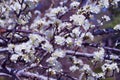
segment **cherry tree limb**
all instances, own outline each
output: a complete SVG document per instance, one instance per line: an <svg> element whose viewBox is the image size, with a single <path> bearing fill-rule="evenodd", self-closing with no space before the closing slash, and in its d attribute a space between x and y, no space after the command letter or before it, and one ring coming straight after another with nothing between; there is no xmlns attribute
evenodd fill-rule
<svg viewBox="0 0 120 80"><path fill-rule="evenodd" d="M74 55L75 51L70 50L66 50L66 54L69 55L75 56L78 57L83 57L90 58L94 58L94 54L92 53L88 53L76 52L76 55L75 53ZM104 59L107 60L113 60L117 62L120 62L120 58L119 57L115 58L114 58L110 56L104 56Z"/></svg>

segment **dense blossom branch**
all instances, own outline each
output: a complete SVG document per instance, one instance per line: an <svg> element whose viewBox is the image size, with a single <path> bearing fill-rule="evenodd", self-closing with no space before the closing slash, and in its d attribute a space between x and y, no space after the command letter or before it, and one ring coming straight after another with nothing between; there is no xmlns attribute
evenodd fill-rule
<svg viewBox="0 0 120 80"><path fill-rule="evenodd" d="M33 80L34 79L41 80L58 80L62 79L64 80L68 79L75 80L83 80L81 79L92 80L105 79L105 78L113 76L115 72L119 72L119 67L118 67L120 60L119 53L120 51L119 46L119 42L118 38L119 38L120 26L119 24L112 28L108 28L102 29L102 28L106 22L111 20L109 15L105 13L101 14L101 12L105 10L108 11L110 7L118 7L120 0L8 0L4 1L0 1L0 58L0 76L7 76L15 80L21 80L25 78ZM96 63L101 63L97 66L102 70L100 72L96 73L92 67L94 67ZM112 38L117 36L113 41ZM108 39L107 38L111 35L113 35ZM89 63L86 59L85 58L89 59ZM44 11L41 10L44 9ZM77 74L74 73L77 72Z"/></svg>

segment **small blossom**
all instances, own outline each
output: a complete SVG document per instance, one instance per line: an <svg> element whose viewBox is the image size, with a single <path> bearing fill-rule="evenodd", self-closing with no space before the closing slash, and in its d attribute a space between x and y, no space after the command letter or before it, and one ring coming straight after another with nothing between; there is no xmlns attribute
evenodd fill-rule
<svg viewBox="0 0 120 80"><path fill-rule="evenodd" d="M44 40L45 39L40 36L41 35L35 34L30 34L29 37L33 42L37 40L40 42Z"/></svg>
<svg viewBox="0 0 120 80"><path fill-rule="evenodd" d="M111 4L116 5L118 6L118 3L120 0L113 0L113 3Z"/></svg>
<svg viewBox="0 0 120 80"><path fill-rule="evenodd" d="M53 54L52 52L52 57L57 57L55 58L60 57L62 58L66 56L64 55L66 55L64 50L58 49L57 48L54 52Z"/></svg>
<svg viewBox="0 0 120 80"><path fill-rule="evenodd" d="M44 43L46 44L42 44L42 49L43 49L51 53L53 50L53 46L48 42Z"/></svg>
<svg viewBox="0 0 120 80"><path fill-rule="evenodd" d="M77 65L75 64L79 65L77 64L82 65L83 65L83 61L82 60L75 57L73 57L73 64Z"/></svg>
<svg viewBox="0 0 120 80"><path fill-rule="evenodd" d="M19 2L14 2L13 5L9 6L14 10L17 11L21 9L21 6Z"/></svg>
<svg viewBox="0 0 120 80"><path fill-rule="evenodd" d="M90 5L90 10L93 14L94 13L98 14L100 11L100 7L97 5Z"/></svg>
<svg viewBox="0 0 120 80"><path fill-rule="evenodd" d="M103 25L103 22L101 20L97 20L98 24Z"/></svg>
<svg viewBox="0 0 120 80"><path fill-rule="evenodd" d="M87 18L82 26L85 31L89 30L91 28L95 27L95 25L92 25L89 21Z"/></svg>
<svg viewBox="0 0 120 80"><path fill-rule="evenodd" d="M68 22L66 22L66 27L69 31L72 27L72 24Z"/></svg>
<svg viewBox="0 0 120 80"><path fill-rule="evenodd" d="M75 40L75 45L80 46L82 45L83 39L82 38L78 38L76 39Z"/></svg>
<svg viewBox="0 0 120 80"><path fill-rule="evenodd" d="M75 15L70 16L70 21L74 21L72 22L76 25L83 25L85 20L85 16L83 15L79 15L73 14Z"/></svg>
<svg viewBox="0 0 120 80"><path fill-rule="evenodd" d="M60 23L58 27L58 32L59 32L65 28L70 29L71 29L72 25L71 23L65 22L64 23Z"/></svg>
<svg viewBox="0 0 120 80"><path fill-rule="evenodd" d="M51 9L50 13L53 14L57 15L59 13L63 14L67 11L67 7L59 7Z"/></svg>
<svg viewBox="0 0 120 80"><path fill-rule="evenodd" d="M6 9L3 5L1 8L1 11L2 13L6 11Z"/></svg>
<svg viewBox="0 0 120 80"><path fill-rule="evenodd" d="M13 50L15 47L15 45L13 44L8 44L8 48L9 52L13 52Z"/></svg>
<svg viewBox="0 0 120 80"><path fill-rule="evenodd" d="M99 51L95 51L94 54L94 59L97 61L103 61L104 59L104 54L105 52L103 48L99 48L101 49Z"/></svg>
<svg viewBox="0 0 120 80"><path fill-rule="evenodd" d="M119 72L119 67L118 69L117 63L110 63L112 64L105 63L102 67L103 72L107 71L105 70L111 70L109 71L117 70L115 71Z"/></svg>
<svg viewBox="0 0 120 80"><path fill-rule="evenodd" d="M39 45L42 41L46 41L44 40L46 39L37 34L30 34L29 36L30 40L35 47L39 46Z"/></svg>
<svg viewBox="0 0 120 80"><path fill-rule="evenodd" d="M110 17L106 15L105 15L101 18L104 19L107 21L111 20L110 19Z"/></svg>
<svg viewBox="0 0 120 80"><path fill-rule="evenodd" d="M91 39L93 42L94 38L94 37L91 32L86 32L88 33L82 33L80 37L81 39L85 39L83 38L87 39Z"/></svg>
<svg viewBox="0 0 120 80"><path fill-rule="evenodd" d="M24 25L28 22L26 20L22 19L18 19L18 24Z"/></svg>
<svg viewBox="0 0 120 80"><path fill-rule="evenodd" d="M97 73L96 76L97 80L98 79L100 78L105 79L105 73Z"/></svg>
<svg viewBox="0 0 120 80"><path fill-rule="evenodd" d="M73 72L74 72L79 69L79 67L75 65L72 66L68 69Z"/></svg>
<svg viewBox="0 0 120 80"><path fill-rule="evenodd" d="M84 63L83 70L91 70L89 65L85 64Z"/></svg>
<svg viewBox="0 0 120 80"><path fill-rule="evenodd" d="M65 28L66 27L66 23L63 23L59 24L58 28L58 32L59 32Z"/></svg>
<svg viewBox="0 0 120 80"><path fill-rule="evenodd" d="M83 24L83 28L86 32L91 26L91 25L88 20L85 20L85 23Z"/></svg>
<svg viewBox="0 0 120 80"><path fill-rule="evenodd" d="M73 39L71 37L67 37L66 39L66 43L69 45L73 44Z"/></svg>
<svg viewBox="0 0 120 80"><path fill-rule="evenodd" d="M85 71L86 71L86 72L91 74L92 72L92 71L89 65L88 64L84 64L82 69L80 70Z"/></svg>
<svg viewBox="0 0 120 80"><path fill-rule="evenodd" d="M11 61L16 62L18 58L20 55L16 54L13 54L10 58Z"/></svg>
<svg viewBox="0 0 120 80"><path fill-rule="evenodd" d="M114 60L114 59L118 59L120 57L116 55L110 55L110 58Z"/></svg>
<svg viewBox="0 0 120 80"><path fill-rule="evenodd" d="M30 52L34 53L35 51L35 49L31 46L33 46L29 40L28 42L16 45L15 46L14 51L19 54L28 53L32 53Z"/></svg>
<svg viewBox="0 0 120 80"><path fill-rule="evenodd" d="M106 8L110 7L109 6L109 0L100 0L102 6L104 6Z"/></svg>
<svg viewBox="0 0 120 80"><path fill-rule="evenodd" d="M120 30L120 24L118 24L113 28L116 30Z"/></svg>
<svg viewBox="0 0 120 80"><path fill-rule="evenodd" d="M34 20L34 24L33 22L30 27L31 29L40 28L41 30L41 27L45 26L43 25L48 25L48 24L45 19L41 19L37 18Z"/></svg>
<svg viewBox="0 0 120 80"><path fill-rule="evenodd" d="M70 4L71 9L72 8L77 8L79 6L80 2L74 1Z"/></svg>
<svg viewBox="0 0 120 80"><path fill-rule="evenodd" d="M56 57L50 57L45 61L48 62L49 64L56 65L54 64L56 61Z"/></svg>
<svg viewBox="0 0 120 80"><path fill-rule="evenodd" d="M79 36L81 32L79 27L77 27L73 29L72 32L73 33L76 35L77 38Z"/></svg>
<svg viewBox="0 0 120 80"><path fill-rule="evenodd" d="M65 38L60 36L55 36L55 43L57 43L59 45L64 45L65 43Z"/></svg>
<svg viewBox="0 0 120 80"><path fill-rule="evenodd" d="M61 63L57 61L58 60L54 57L49 57L46 62L48 62L51 67L52 65L52 69L53 69L57 72L62 72L63 71L61 65Z"/></svg>
<svg viewBox="0 0 120 80"><path fill-rule="evenodd" d="M30 60L29 55L25 54L22 54L22 59L26 62L30 62Z"/></svg>
<svg viewBox="0 0 120 80"><path fill-rule="evenodd" d="M94 40L94 36L91 34L93 33L87 32L85 36L89 37L91 40Z"/></svg>
<svg viewBox="0 0 120 80"><path fill-rule="evenodd" d="M49 71L51 75L55 75L56 73L56 71L54 69L50 68L47 70Z"/></svg>

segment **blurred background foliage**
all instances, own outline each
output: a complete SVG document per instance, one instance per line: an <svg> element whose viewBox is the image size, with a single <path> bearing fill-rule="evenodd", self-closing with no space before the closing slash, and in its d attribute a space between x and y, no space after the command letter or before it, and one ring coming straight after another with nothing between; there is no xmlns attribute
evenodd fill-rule
<svg viewBox="0 0 120 80"><path fill-rule="evenodd" d="M109 23L104 24L104 26L102 27L107 28L112 28L118 24L120 24L120 6L119 7L117 8L113 8L111 7L108 9L110 13L111 17L111 21L107 22ZM119 6L120 4L119 2Z"/></svg>

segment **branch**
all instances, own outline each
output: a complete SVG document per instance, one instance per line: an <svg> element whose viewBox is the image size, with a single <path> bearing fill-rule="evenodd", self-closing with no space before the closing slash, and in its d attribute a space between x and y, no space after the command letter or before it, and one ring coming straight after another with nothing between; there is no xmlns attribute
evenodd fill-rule
<svg viewBox="0 0 120 80"><path fill-rule="evenodd" d="M28 77L34 78L32 79L36 78L40 80L46 80L49 78L47 77L46 77L42 75L37 74L29 72L25 72L24 70L21 70L17 72L18 77L19 76ZM55 80L57 79L51 78L50 77L49 80Z"/></svg>
<svg viewBox="0 0 120 80"><path fill-rule="evenodd" d="M37 74L29 72L25 72L25 70L19 70L19 71L15 69L12 71L12 68L7 67L6 69L3 69L1 66L0 69L1 67L0 72L0 76L4 76L13 77L14 79L21 80L17 78L18 76L21 77L21 76L24 77L29 77L30 79L30 77L34 79L35 78L39 79L39 80L43 79L41 80L47 80L48 78L42 75ZM51 78L48 79L51 80L55 80L57 79Z"/></svg>
<svg viewBox="0 0 120 80"><path fill-rule="evenodd" d="M107 34L116 33L120 32L120 30L115 30L112 28L108 28L104 29L100 29L102 30L98 29L94 31L93 30L93 35L96 35L94 36L98 35L102 35Z"/></svg>
<svg viewBox="0 0 120 80"><path fill-rule="evenodd" d="M1 50L0 48L0 53L3 53L8 52L8 48L2 48Z"/></svg>
<svg viewBox="0 0 120 80"><path fill-rule="evenodd" d="M75 55L77 57L82 57L93 58L94 54L92 53L86 53L76 52L71 50L67 50L66 53L68 55L73 55L74 56ZM74 53L75 53L75 54L74 55Z"/></svg>
<svg viewBox="0 0 120 80"><path fill-rule="evenodd" d="M93 53L81 53L81 52L77 52L75 53L75 51L68 50L66 52L67 55L77 56L76 57L86 57L86 58L94 58L94 54ZM105 60L113 60L117 62L120 62L120 58L119 57L118 58L114 58L110 56L104 56L104 58ZM75 54L74 53L75 53Z"/></svg>
<svg viewBox="0 0 120 80"><path fill-rule="evenodd" d="M82 43L82 45L86 46L84 47L88 46L98 48L98 47L102 47L107 50L120 52L120 49L108 47L106 46L100 46L100 44L92 43ZM114 53L113 52L113 54L114 54Z"/></svg>
<svg viewBox="0 0 120 80"><path fill-rule="evenodd" d="M5 73L1 73L0 71L0 76L12 77L11 75Z"/></svg>
<svg viewBox="0 0 120 80"><path fill-rule="evenodd" d="M30 34L28 33L38 34L42 36L46 36L40 33L41 32L36 32L28 30L22 30L16 29L16 32L25 33ZM5 31L10 32L14 31L11 29L12 30L8 29Z"/></svg>
<svg viewBox="0 0 120 80"><path fill-rule="evenodd" d="M16 76L15 72L18 71L12 68L6 67L4 68L0 67L0 73L2 76L6 76L10 77L14 80L19 80L21 79L17 76Z"/></svg>

